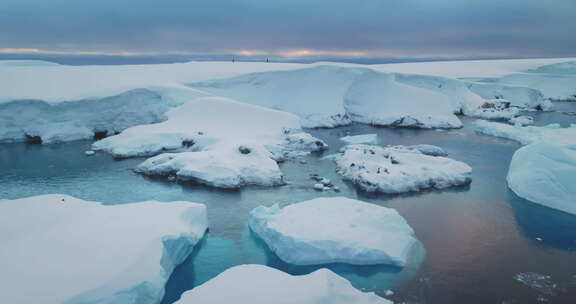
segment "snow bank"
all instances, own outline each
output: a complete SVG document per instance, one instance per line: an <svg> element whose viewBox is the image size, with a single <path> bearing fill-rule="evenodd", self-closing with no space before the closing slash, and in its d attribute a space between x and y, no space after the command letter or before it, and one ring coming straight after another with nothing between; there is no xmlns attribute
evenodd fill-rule
<svg viewBox="0 0 576 304"><path fill-rule="evenodd" d="M121 94L100 99L77 100L55 104L51 104L38 100L18 100L4 103L0 103L0 142L31 141L46 143L51 143L83 139L90 139L99 134L113 134L136 125L156 122L164 119L164 114L168 108L159 94L145 89L136 89Z"/></svg>
<svg viewBox="0 0 576 304"><path fill-rule="evenodd" d="M528 87L536 89L542 93L545 98L555 101L576 101L576 74L572 75L566 74L555 74L533 73L516 73L514 74L508 75L498 80L499 83Z"/></svg>
<svg viewBox="0 0 576 304"><path fill-rule="evenodd" d="M287 132L300 129L299 118L291 114L251 105L236 102L227 98L217 97L204 97L188 102L167 112L168 119L161 123L132 127L115 136L106 138L93 144L94 150L102 150L118 157L148 156L168 151L175 151L196 149L201 150L211 144L227 141L238 142L245 144L255 143L262 144L276 144L282 141Z"/></svg>
<svg viewBox="0 0 576 304"><path fill-rule="evenodd" d="M488 135L514 140L524 145L544 140L560 144L563 143L569 144L574 142L576 137L576 125L573 124L570 128L561 128L559 124L551 124L543 127L533 126L528 126L512 125L501 123L478 120L472 124L475 131Z"/></svg>
<svg viewBox="0 0 576 304"><path fill-rule="evenodd" d="M457 128L463 125L455 115L449 99L445 95L429 90L406 85L396 81L394 75L367 71L355 79L344 98L346 111L352 120L364 123L388 126L431 128Z"/></svg>
<svg viewBox="0 0 576 304"><path fill-rule="evenodd" d="M562 145L549 141L541 141L523 147L516 151L512 159L507 178L509 187L519 196L536 203L576 215L576 189L575 185L576 177L576 132L571 139L573 143L572 145Z"/></svg>
<svg viewBox="0 0 576 304"><path fill-rule="evenodd" d="M402 63L370 65L370 67L378 71L404 73L439 76L455 78L492 78L501 77L512 73L532 70L542 66L575 60L575 58L546 58L542 59L509 59L487 60L440 61L430 62Z"/></svg>
<svg viewBox="0 0 576 304"><path fill-rule="evenodd" d="M378 147L363 145L351 145L343 148L340 153L335 159L337 166L337 171L344 179L349 180L359 186L362 190L373 192L396 193L415 191L428 188L435 188L439 189L471 183L471 169L467 164L444 157L437 157L426 155L416 149L399 146L389 147Z"/></svg>
<svg viewBox="0 0 576 304"><path fill-rule="evenodd" d="M346 136L342 137L339 139L348 144L377 144L378 142L377 134L362 134L364 135L360 135Z"/></svg>
<svg viewBox="0 0 576 304"><path fill-rule="evenodd" d="M519 87L489 83L476 83L436 76L408 74L396 74L396 80L405 84L432 90L447 95L450 100L455 113L461 113L467 116L489 118L507 118L516 113L512 113L507 109L498 109L493 107L489 110L484 106L487 104L493 104L500 100L508 102L512 106L520 108L530 108L549 109L551 106L550 102L545 100L540 92L531 88Z"/></svg>
<svg viewBox="0 0 576 304"><path fill-rule="evenodd" d="M251 229L259 235L273 251L285 262L297 265L308 265L338 263L344 263L360 265L379 264L389 264L399 266L405 266L410 255L417 245L413 230L395 210L343 197L333 197L331 198L318 198L280 208L277 204L270 207L261 206L254 209L250 214L249 224Z"/></svg>
<svg viewBox="0 0 576 304"><path fill-rule="evenodd" d="M213 304L236 303L267 304L273 303L278 304L348 304L352 303L359 304L389 304L393 303L372 293L364 293L356 289L345 279L326 269L321 269L307 275L293 276L272 268L261 265L240 265L226 270L213 279L185 293L176 304L185 304L208 303Z"/></svg>
<svg viewBox="0 0 576 304"><path fill-rule="evenodd" d="M2 246L0 253L0 280L3 286L0 296L0 303L113 303L134 304L159 303L163 297L165 284L175 267L186 259L207 228L206 210L204 205L183 202L173 203L146 202L131 204L108 206L93 202L87 202L64 195L45 195L14 200L0 200L0 239Z"/></svg>
<svg viewBox="0 0 576 304"><path fill-rule="evenodd" d="M345 112L343 97L348 88L357 76L365 72L365 69L355 68L348 68L333 66L321 66L309 68L287 71L266 72L250 74L228 79L223 79L187 84L191 87L203 90L214 94L231 98L243 102L289 112L298 115L302 120L303 127L332 127L349 124L351 122Z"/></svg>
<svg viewBox="0 0 576 304"><path fill-rule="evenodd" d="M273 186L284 184L283 176L277 163L272 158L272 154L262 147L257 145L240 146L236 145L228 145L222 146L218 145L199 152L167 153L150 158L137 167L135 171L146 175L161 176L175 176L178 180L189 181L194 181L220 188L238 188L248 185Z"/></svg>

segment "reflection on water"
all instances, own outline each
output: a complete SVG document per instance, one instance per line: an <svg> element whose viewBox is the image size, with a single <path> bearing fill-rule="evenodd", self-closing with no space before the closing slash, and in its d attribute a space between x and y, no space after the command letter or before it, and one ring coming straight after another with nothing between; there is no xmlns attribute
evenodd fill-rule
<svg viewBox="0 0 576 304"><path fill-rule="evenodd" d="M527 237L540 245L550 246L555 248L576 251L576 216L540 205L526 200L516 195L513 191L509 190L509 196L508 203L513 207L514 214L519 226Z"/></svg>
<svg viewBox="0 0 576 304"><path fill-rule="evenodd" d="M207 204L210 231L186 262L177 268L168 283L163 304L171 303L180 297L181 293L209 280L227 268L244 263L266 264L293 274L309 273L317 267L298 267L281 262L247 227L248 214L255 206L276 204L285 205L322 196L345 196L396 209L414 229L427 254L414 257L409 267L403 269L380 266L327 265L332 269L350 280L355 286L382 294L391 287L396 293L391 298L398 302L425 303L534 303L541 294L514 279L517 274L531 272L549 275L562 288L553 296L546 296L549 303L576 303L576 285L570 285L576 272L576 217L524 201L508 191L505 178L512 155L519 145L508 140L477 134L468 127L456 130L426 130L379 128L363 125L355 125L334 129L309 130L312 134L326 141L331 147L324 155L336 153L343 143L338 139L342 136L375 133L382 144L433 144L443 147L452 158L466 162L473 168L472 183L465 187L395 195L378 195L360 192L336 175L334 163L317 155L306 156L306 163L285 162L281 166L288 182L286 186L271 188L250 187L239 191L223 191L195 184L181 184L146 178L131 171L142 159L115 160L103 153L88 158L82 153L90 147L90 141L44 146L20 144L0 145L0 197L9 199L49 193L64 193L88 200L116 204L146 200L173 201L182 200ZM341 189L340 193L315 191L309 175L314 173L329 179ZM529 113L536 116L537 125L561 120L565 123L576 123L576 116L548 113ZM561 106L563 111L576 111L576 103ZM473 119L463 118L466 126Z"/></svg>

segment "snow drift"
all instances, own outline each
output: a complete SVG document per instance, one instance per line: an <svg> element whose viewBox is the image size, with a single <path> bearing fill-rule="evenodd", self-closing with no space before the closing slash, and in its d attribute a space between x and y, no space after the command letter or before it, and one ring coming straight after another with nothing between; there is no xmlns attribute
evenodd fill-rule
<svg viewBox="0 0 576 304"><path fill-rule="evenodd" d="M145 202L131 204L108 206L93 202L88 202L64 195L44 195L14 200L0 200L0 239L2 246L0 253L0 280L3 286L0 296L0 303L94 303L155 304L160 302L164 293L164 286L175 267L186 259L195 245L203 236L207 227L206 209L204 205L184 202L173 203Z"/></svg>

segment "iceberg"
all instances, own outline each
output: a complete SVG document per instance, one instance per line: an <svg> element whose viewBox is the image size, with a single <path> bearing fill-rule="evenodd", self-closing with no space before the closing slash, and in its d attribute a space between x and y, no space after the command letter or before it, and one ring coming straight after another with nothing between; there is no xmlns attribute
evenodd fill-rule
<svg viewBox="0 0 576 304"><path fill-rule="evenodd" d="M399 193L434 188L439 189L469 184L471 180L472 169L465 163L440 156L436 157L428 155L414 148L400 146L386 147L379 147L364 145L349 145L341 149L340 153L335 159L337 166L337 171L344 179L352 182L364 191L390 193ZM421 148L426 152L427 148ZM434 151L433 155L440 151Z"/></svg>
<svg viewBox="0 0 576 304"><path fill-rule="evenodd" d="M211 280L183 294L181 299L174 304L194 304L199 303L222 304L226 303L277 304L348 304L352 303L359 304L391 304L393 303L370 292L361 292L353 287L350 282L327 269L321 269L306 275L294 276L266 266L260 265L247 264L230 268Z"/></svg>
<svg viewBox="0 0 576 304"><path fill-rule="evenodd" d="M521 148L515 152L512 159L507 177L508 185L517 195L535 203L576 215L576 189L575 185L576 177L576 135L573 135L571 145L564 144L559 144L553 141L547 140L536 142Z"/></svg>
<svg viewBox="0 0 576 304"><path fill-rule="evenodd" d="M2 246L0 253L0 277L3 287L0 297L0 303L39 303L94 304L99 303L158 304L164 295L164 286L175 267L186 259L195 245L203 236L207 228L206 209L204 205L186 202L161 203L152 201L120 205L104 205L94 202L88 202L65 195L54 194L11 200L0 200L0 239Z"/></svg>
<svg viewBox="0 0 576 304"><path fill-rule="evenodd" d="M333 197L329 198L318 198L298 203L281 208L277 204L270 207L260 206L251 211L249 221L250 228L260 237L279 258L288 263L299 265L311 265L335 263L343 263L359 265L384 264L399 266L405 266L411 254L418 248L419 243L414 236L414 231L395 210L343 197Z"/></svg>

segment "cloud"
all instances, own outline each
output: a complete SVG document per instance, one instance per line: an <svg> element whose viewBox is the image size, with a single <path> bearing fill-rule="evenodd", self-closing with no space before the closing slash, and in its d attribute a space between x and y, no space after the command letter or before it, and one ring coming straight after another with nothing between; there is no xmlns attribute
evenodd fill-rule
<svg viewBox="0 0 576 304"><path fill-rule="evenodd" d="M553 56L576 55L576 39L573 34L576 30L576 0L556 0L552 2L543 0L354 0L193 0L169 0L159 1L137 0L1 0L0 8L0 48L15 48L49 50L53 52L80 52L123 53L246 54L290 57L325 56L372 56L376 55L428 57L435 56L460 56L502 54L506 56Z"/></svg>

